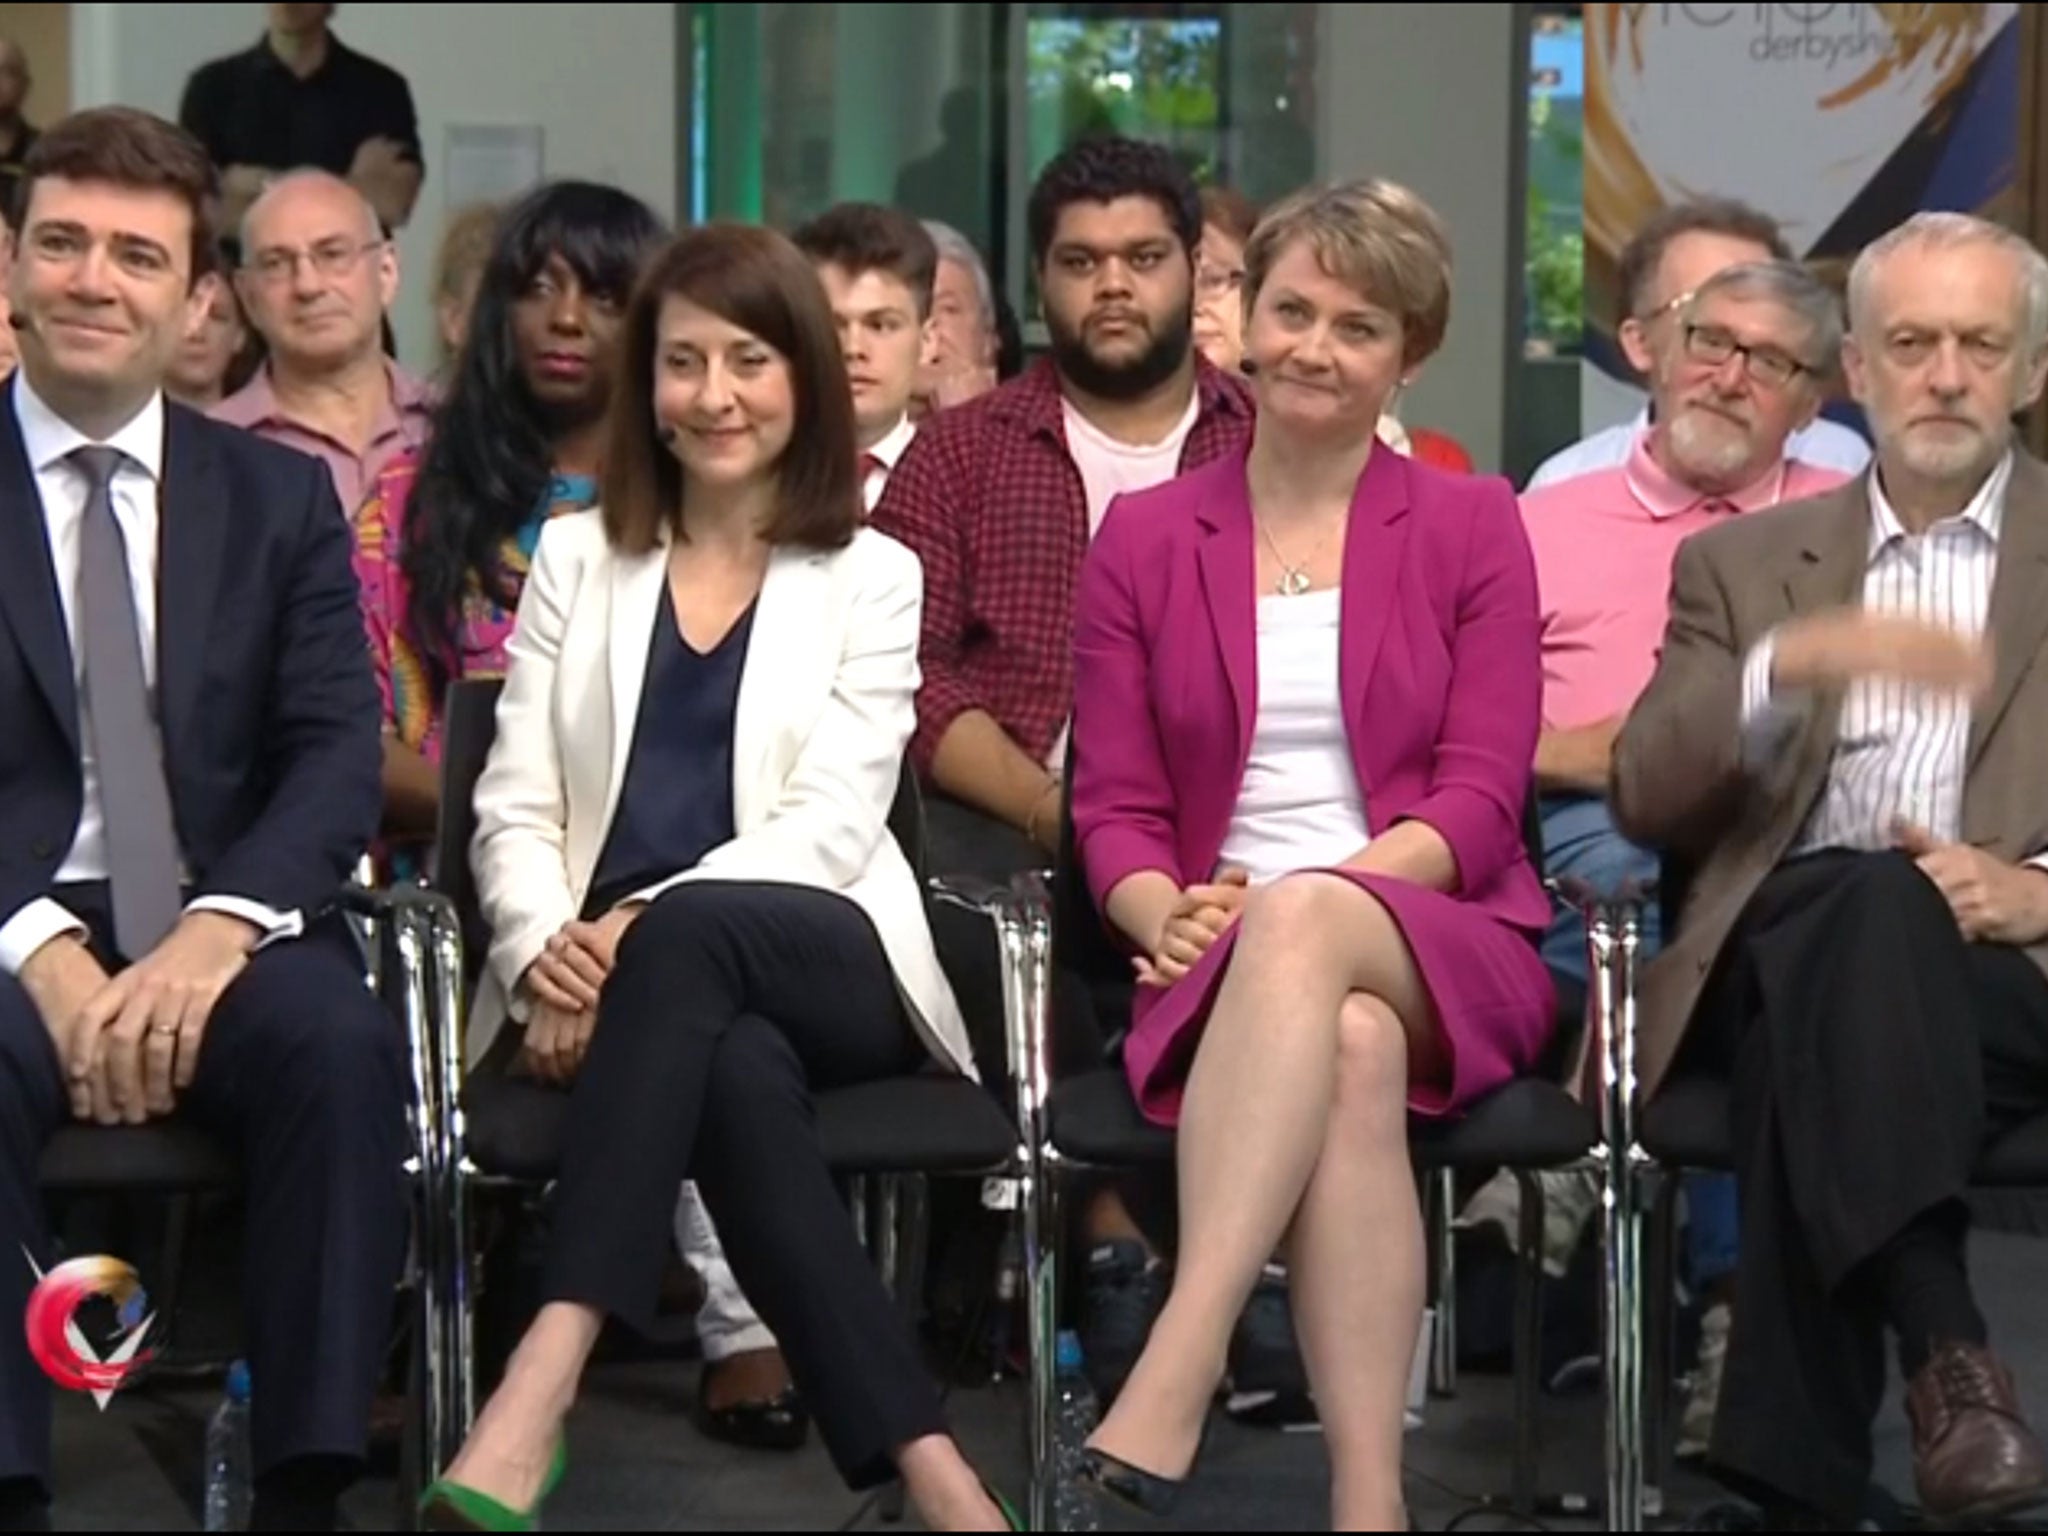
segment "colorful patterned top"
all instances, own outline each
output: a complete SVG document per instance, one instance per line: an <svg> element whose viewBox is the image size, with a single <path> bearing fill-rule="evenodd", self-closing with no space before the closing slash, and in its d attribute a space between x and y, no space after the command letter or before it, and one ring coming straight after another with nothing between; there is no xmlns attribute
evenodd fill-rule
<svg viewBox="0 0 2048 1536"><path fill-rule="evenodd" d="M414 638L406 633L410 590L402 566L406 521L420 464L418 454L408 454L384 468L356 517L354 562L367 636L381 692L386 731L431 762L438 762L441 749L441 700L431 689L427 667ZM458 635L461 654L459 677L501 676L505 669L505 646L513 631L517 607L502 606L472 575L464 599ZM556 475L535 512L505 543L500 559L516 590L522 587L542 525L552 515L588 508L596 502L596 484L590 475Z"/></svg>

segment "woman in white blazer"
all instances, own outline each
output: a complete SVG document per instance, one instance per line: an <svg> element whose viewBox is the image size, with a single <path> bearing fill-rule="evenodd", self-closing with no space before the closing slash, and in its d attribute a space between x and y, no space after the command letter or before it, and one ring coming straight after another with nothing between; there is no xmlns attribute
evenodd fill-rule
<svg viewBox="0 0 2048 1536"><path fill-rule="evenodd" d="M971 1074L966 1032L934 951L915 875L885 825L912 724L922 580L915 556L862 524L851 397L826 298L809 264L783 237L759 228L715 224L682 236L653 263L627 313L601 510L555 520L543 532L520 607L492 755L477 789L473 867L493 942L470 1049L479 1056L503 1027L524 1027L522 1056L540 1073L573 1081L543 1305L462 1451L424 1505L431 1528L525 1529L562 1468L561 1424L605 1317L651 1324L677 1184L695 1178L741 1282L778 1338L835 1464L856 1489L900 1475L931 1529L1004 1529L1005 1514L958 1452L909 1332L858 1245L814 1135L808 1092L909 1072L928 1059Z"/></svg>

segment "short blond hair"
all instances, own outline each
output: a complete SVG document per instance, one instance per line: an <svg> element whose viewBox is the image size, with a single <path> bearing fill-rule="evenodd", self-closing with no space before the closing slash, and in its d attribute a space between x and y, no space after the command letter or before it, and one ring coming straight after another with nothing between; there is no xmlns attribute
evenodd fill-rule
<svg viewBox="0 0 2048 1536"><path fill-rule="evenodd" d="M436 251L433 279L433 291L437 299L461 297L466 283L481 273L489 259L502 211L500 205L489 201L463 205L449 216Z"/></svg>
<svg viewBox="0 0 2048 1536"><path fill-rule="evenodd" d="M1404 333L1404 364L1423 362L1441 346L1448 326L1451 294L1452 250L1447 226L1433 208L1408 188L1379 177L1308 189L1284 200L1261 219L1245 250L1245 305L1249 312L1279 255L1298 241L1308 241L1324 271L1399 315Z"/></svg>

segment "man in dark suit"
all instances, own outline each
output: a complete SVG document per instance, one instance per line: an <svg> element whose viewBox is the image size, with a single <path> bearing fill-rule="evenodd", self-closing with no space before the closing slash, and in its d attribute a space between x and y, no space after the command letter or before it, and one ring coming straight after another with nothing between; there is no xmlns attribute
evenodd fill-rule
<svg viewBox="0 0 2048 1536"><path fill-rule="evenodd" d="M1898 1342L1920 1503L1932 1524L1967 1529L2048 1502L2048 1461L1975 1302L1967 1268L1965 1189L1986 1146L2048 1109L2048 514L2048 469L2014 445L2011 419L2039 399L2048 376L2048 259L2015 234L1963 214L1924 212L1865 248L1850 275L1846 374L1876 436L1873 472L1822 496L1739 517L1680 546L1661 661L1617 743L1611 797L1620 831L1693 869L1675 934L1643 976L1641 1092L1694 1072L1726 1080L1742 1219L1734 1320L1709 1456L1717 1473L1764 1504L1766 1529L1853 1529L1872 1477L1872 1423L1885 1396L1885 1334Z"/></svg>
<svg viewBox="0 0 2048 1536"><path fill-rule="evenodd" d="M176 1113L215 1134L246 1168L249 1254L244 1330L254 1383L255 1528L332 1529L336 1496L358 1470L404 1244L405 1066L396 1027L370 995L332 899L376 827L379 803L378 706L357 616L345 523L321 464L163 402L159 381L207 293L198 283L211 251L204 211L215 181L203 149L179 128L118 107L78 114L47 131L25 166L20 256L11 289L22 362L0 415L0 936L0 1529L48 1529L49 1396L18 1325L34 1279L23 1250L49 1263L36 1179L40 1150L65 1118L130 1125Z"/></svg>

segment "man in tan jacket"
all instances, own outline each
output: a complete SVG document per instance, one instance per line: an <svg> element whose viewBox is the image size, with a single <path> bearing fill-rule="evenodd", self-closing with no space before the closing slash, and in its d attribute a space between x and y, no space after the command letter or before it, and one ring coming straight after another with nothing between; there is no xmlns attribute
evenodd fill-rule
<svg viewBox="0 0 2048 1536"><path fill-rule="evenodd" d="M1964 1268L1965 1190L1971 1167L1995 1136L2048 1106L2048 559L2048 470L2014 446L2011 418L2039 398L2048 366L2048 260L2013 234L1960 214L1922 214L1867 248L1852 271L1846 368L1878 441L1875 471L1840 490L1708 530L1682 547L1674 567L1671 616L1655 677L1622 730L1611 800L1622 832L1690 873L1675 937L1645 974L1641 1006L1646 1094L1677 1070L1727 1079L1743 1218L1737 1309L1709 1460L1786 1529L1817 1519L1854 1526L1871 1476L1871 1425L1885 1390L1884 1329L1896 1333L1909 1392L1919 1498L1933 1519L1977 1522L2048 1500L2048 1464L1987 1341Z"/></svg>

